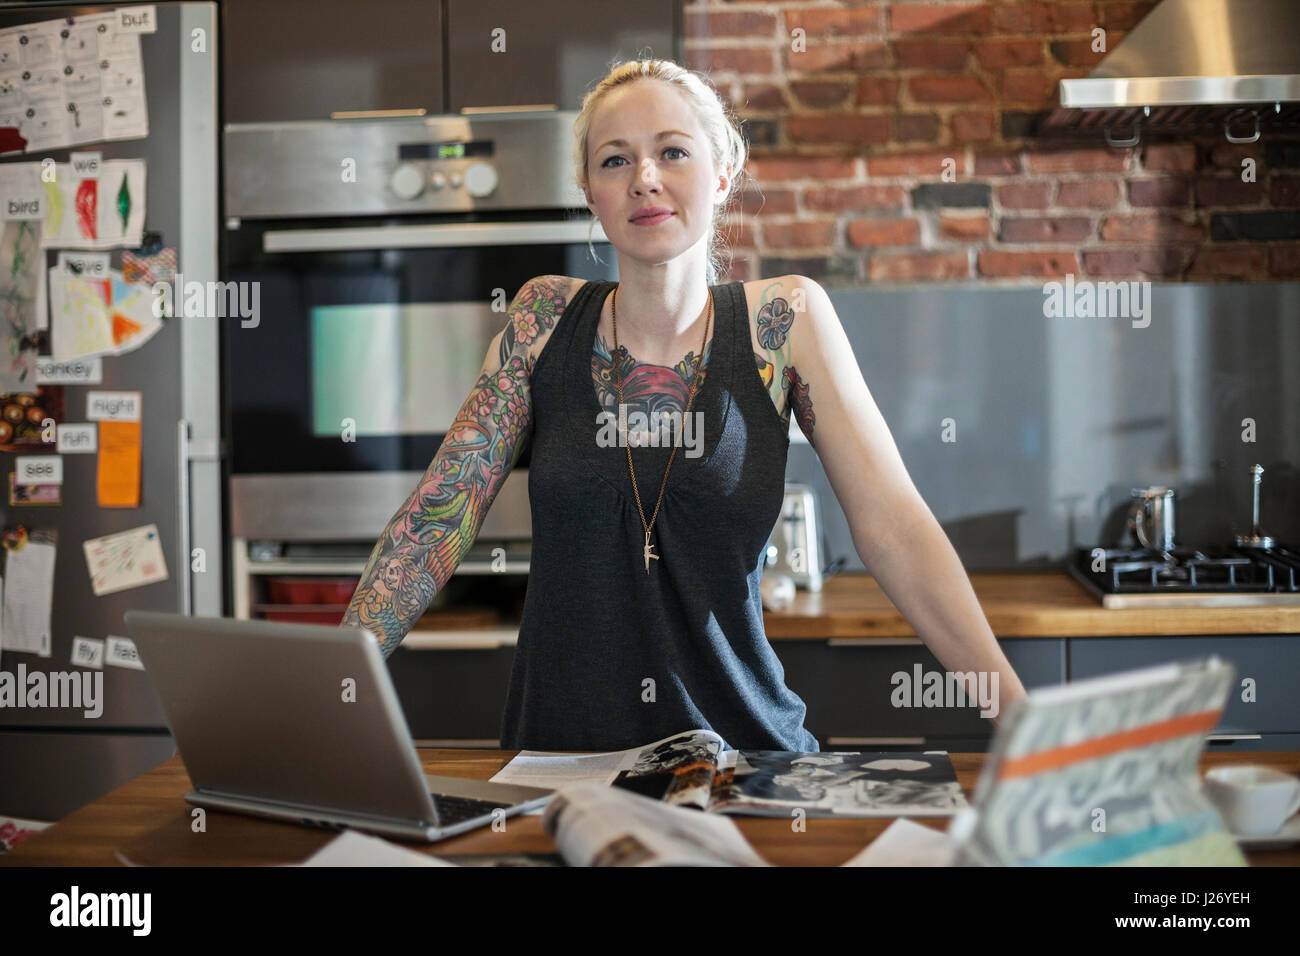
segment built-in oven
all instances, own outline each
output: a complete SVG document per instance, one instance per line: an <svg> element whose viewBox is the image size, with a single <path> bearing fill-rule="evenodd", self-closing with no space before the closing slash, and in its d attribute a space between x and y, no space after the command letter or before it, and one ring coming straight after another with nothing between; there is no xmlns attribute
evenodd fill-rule
<svg viewBox="0 0 1300 956"><path fill-rule="evenodd" d="M539 111L439 117L229 125L225 131L225 279L252 308L222 321L235 613L241 616L277 616L328 621L349 579L355 580L381 531L415 486L476 379L491 339L506 325L508 303L528 279L548 273L595 279L615 277L616 257L573 180L573 111ZM530 531L525 452L501 490L457 578L478 573L495 576L492 593L501 604L501 572L525 574ZM294 593L308 600L291 607L283 598Z"/></svg>

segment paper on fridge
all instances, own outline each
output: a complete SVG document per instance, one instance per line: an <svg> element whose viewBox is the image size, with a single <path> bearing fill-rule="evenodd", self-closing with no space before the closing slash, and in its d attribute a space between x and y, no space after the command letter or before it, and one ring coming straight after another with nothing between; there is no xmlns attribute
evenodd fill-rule
<svg viewBox="0 0 1300 956"><path fill-rule="evenodd" d="M32 532L24 546L15 550L5 552L3 611L0 617L0 645L4 650L33 653L43 657L51 657L51 619L56 549L56 532L43 530Z"/></svg>
<svg viewBox="0 0 1300 956"><path fill-rule="evenodd" d="M86 540L83 545L94 593L98 596L165 580L168 575L156 525L150 524L122 532Z"/></svg>
<svg viewBox="0 0 1300 956"><path fill-rule="evenodd" d="M0 127L16 127L19 143L0 145L0 151L24 150L31 153L83 143L138 138L149 135L140 39L138 33L122 29L122 11L115 10L86 16L53 19L0 29Z"/></svg>
<svg viewBox="0 0 1300 956"><path fill-rule="evenodd" d="M46 282L41 245L41 223L37 220L17 219L0 223L0 302L4 303L5 320L0 326L0 392L18 392L32 389L36 380L37 349L32 339L33 334L46 327ZM6 192L4 179L0 177L0 202L9 205L12 197Z"/></svg>
<svg viewBox="0 0 1300 956"><path fill-rule="evenodd" d="M51 348L53 357L66 360L106 354L115 355L132 351L147 342L162 326L162 321L153 311L155 298L149 286L125 282L120 271L110 269L108 278L93 278L71 275L56 266L48 271L51 322Z"/></svg>

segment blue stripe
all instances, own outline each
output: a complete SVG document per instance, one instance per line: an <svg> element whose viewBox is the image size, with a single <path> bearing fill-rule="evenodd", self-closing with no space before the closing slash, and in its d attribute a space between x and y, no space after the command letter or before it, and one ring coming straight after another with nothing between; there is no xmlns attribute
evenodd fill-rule
<svg viewBox="0 0 1300 956"><path fill-rule="evenodd" d="M1203 813L1184 817L1128 834L1113 836L1102 836L1097 842L1024 862L1027 866L1097 866L1108 865L1136 856L1188 842L1223 827L1218 812L1212 809Z"/></svg>

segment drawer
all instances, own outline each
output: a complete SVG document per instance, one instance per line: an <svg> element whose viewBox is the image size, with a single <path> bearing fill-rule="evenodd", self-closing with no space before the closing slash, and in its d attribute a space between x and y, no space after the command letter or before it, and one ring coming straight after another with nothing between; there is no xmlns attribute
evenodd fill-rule
<svg viewBox="0 0 1300 956"><path fill-rule="evenodd" d="M1285 636L1208 636L1198 637L1069 638L1069 675L1074 680L1215 654L1233 663L1236 676L1223 716L1215 729L1219 733L1274 734L1300 734L1300 638ZM1254 680L1255 702L1243 701L1241 680L1248 677Z"/></svg>

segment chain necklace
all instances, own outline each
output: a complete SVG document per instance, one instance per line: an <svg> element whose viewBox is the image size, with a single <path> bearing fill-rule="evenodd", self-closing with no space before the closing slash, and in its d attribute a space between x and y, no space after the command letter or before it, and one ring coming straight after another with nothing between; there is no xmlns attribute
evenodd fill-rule
<svg viewBox="0 0 1300 956"><path fill-rule="evenodd" d="M645 544L643 548L643 558L647 575L649 573L651 560L659 560L660 556L652 553L653 546L650 542L651 533L662 500L668 474L674 459L677 447L674 443L666 468L653 514L647 524L639 493L627 434L624 439L634 494L645 533ZM698 386L700 368L703 362L705 345L708 341L713 309L713 295L709 288L708 314L699 356L696 363L683 421L688 417ZM614 361L619 401L619 410L623 409L623 397L621 367L618 350L616 306L617 285L611 301L614 342Z"/></svg>

